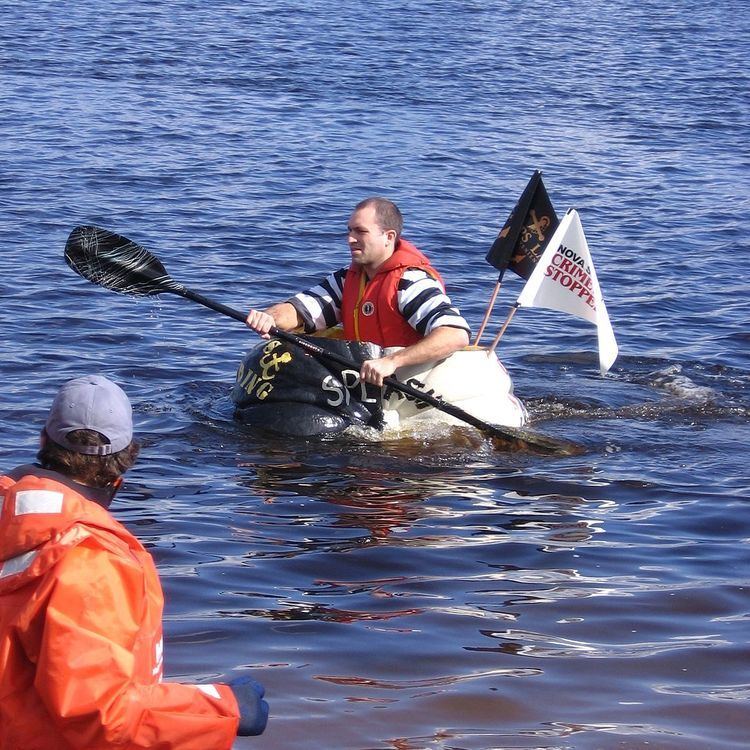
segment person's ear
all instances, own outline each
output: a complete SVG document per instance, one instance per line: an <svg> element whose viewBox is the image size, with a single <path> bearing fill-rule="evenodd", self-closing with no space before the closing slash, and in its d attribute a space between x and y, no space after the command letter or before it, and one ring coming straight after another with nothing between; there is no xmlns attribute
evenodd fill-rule
<svg viewBox="0 0 750 750"><path fill-rule="evenodd" d="M46 446L48 439L46 432L43 428L40 432L40 436L39 443L40 447L43 448Z"/></svg>

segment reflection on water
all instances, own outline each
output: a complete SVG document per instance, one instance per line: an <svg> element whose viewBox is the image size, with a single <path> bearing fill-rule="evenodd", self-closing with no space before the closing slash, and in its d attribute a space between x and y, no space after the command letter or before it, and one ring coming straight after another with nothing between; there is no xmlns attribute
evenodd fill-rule
<svg viewBox="0 0 750 750"><path fill-rule="evenodd" d="M228 643L242 644L245 664L259 670L275 700L276 722L259 742L269 747L299 746L308 735L329 737L328 726L337 726L329 747L370 749L362 733L378 738L377 746L408 749L513 747L582 748L627 747L628 738L660 748L684 748L691 721L682 710L682 702L708 700L731 706L730 724L741 725L746 691L739 667L745 652L746 578L742 568L705 565L728 557L732 536L723 535L721 518L712 519L698 484L683 473L670 487L661 480L658 465L629 479L627 470L618 478L596 466L590 456L542 461L494 453L484 442L462 446L438 441L427 451L413 440L376 447L355 437L311 446L306 441L247 444L243 427L223 425L223 505L214 491L196 514L188 485L157 488L167 501L195 511L190 519L161 518L152 538L172 610L167 624L180 672L199 676L206 671L185 651L197 643L214 654L221 673L237 665L223 653ZM416 724L444 728L428 736L387 731ZM717 655L725 654L721 671L713 665ZM631 466L627 452L614 459ZM737 670L725 663L731 653ZM698 512L705 522L691 523Z"/></svg>

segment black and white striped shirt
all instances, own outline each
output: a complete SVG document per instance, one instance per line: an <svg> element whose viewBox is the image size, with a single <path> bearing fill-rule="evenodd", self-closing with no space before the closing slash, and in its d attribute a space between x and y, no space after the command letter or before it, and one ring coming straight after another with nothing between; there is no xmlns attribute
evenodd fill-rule
<svg viewBox="0 0 750 750"><path fill-rule="evenodd" d="M400 280L397 293L398 309L412 328L424 337L438 327L447 326L459 328L471 332L468 324L443 290L439 282L421 268L407 268ZM297 294L288 300L295 308L304 322L305 332L310 333L332 327L341 321L341 309L344 280L349 267L344 267L329 275L319 284L306 291Z"/></svg>

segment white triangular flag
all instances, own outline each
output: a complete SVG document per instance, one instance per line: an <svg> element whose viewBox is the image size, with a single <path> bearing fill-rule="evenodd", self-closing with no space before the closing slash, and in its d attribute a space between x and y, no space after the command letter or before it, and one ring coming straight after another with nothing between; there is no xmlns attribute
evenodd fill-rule
<svg viewBox="0 0 750 750"><path fill-rule="evenodd" d="M600 371L603 376L610 368L618 356L618 348L603 299L578 212L570 208L553 235L517 300L517 304L522 307L540 307L566 312L591 322L597 325Z"/></svg>

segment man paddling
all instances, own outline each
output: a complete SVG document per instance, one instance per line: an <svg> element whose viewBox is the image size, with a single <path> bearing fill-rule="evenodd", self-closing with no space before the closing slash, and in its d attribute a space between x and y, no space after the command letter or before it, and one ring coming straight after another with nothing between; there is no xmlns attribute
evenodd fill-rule
<svg viewBox="0 0 750 750"><path fill-rule="evenodd" d="M167 750L230 750L236 735L262 734L269 714L262 686L245 676L226 684L189 685L162 681L162 589L151 555L107 510L125 472L134 464L139 448L133 437L131 405L125 393L113 382L101 376L83 376L63 385L53 402L41 436L38 464L21 466L0 479L0 750L46 750L163 748Z"/></svg>
<svg viewBox="0 0 750 750"><path fill-rule="evenodd" d="M351 254L351 265L340 269L327 277L320 284L281 303L275 304L264 310L250 310L246 324L266 339L272 326L288 331L302 326L308 334L342 322L345 339L371 342L384 347L404 347L378 359L367 360L361 365L360 377L365 381L379 386L400 367L444 359L469 343L469 326L446 294L441 277L422 253L401 236L403 221L401 213L395 204L384 198L370 197L355 206L348 225L348 242Z"/></svg>

